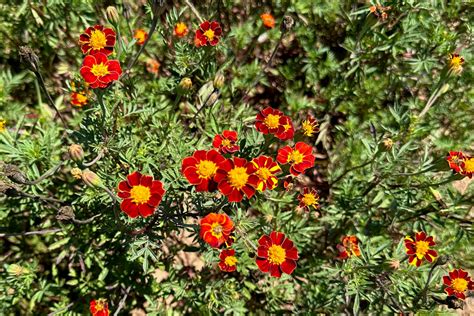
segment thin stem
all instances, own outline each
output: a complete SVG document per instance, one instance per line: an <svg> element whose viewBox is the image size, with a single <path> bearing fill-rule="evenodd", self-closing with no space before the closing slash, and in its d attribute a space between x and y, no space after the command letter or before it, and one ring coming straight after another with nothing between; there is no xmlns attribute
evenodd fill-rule
<svg viewBox="0 0 474 316"><path fill-rule="evenodd" d="M93 165L99 161L100 159L104 157L104 150L101 150L97 156L91 161L87 163L83 163L83 166L88 167L92 166Z"/></svg>
<svg viewBox="0 0 474 316"><path fill-rule="evenodd" d="M48 91L46 88L44 80L39 70L35 70L37 71L33 71L38 80L39 84L46 96L49 104L55 111L57 115L60 119L65 129L67 129L67 124L65 120L57 108Z"/></svg>
<svg viewBox="0 0 474 316"><path fill-rule="evenodd" d="M55 228L53 229L47 229L38 231L34 231L18 233L14 233L8 234L4 233L0 233L0 237L9 238L7 237L21 236L38 235L42 235L56 233L61 231L63 230L59 228Z"/></svg>
<svg viewBox="0 0 474 316"><path fill-rule="evenodd" d="M126 290L124 295L120 302L118 307L114 314L114 316L117 316L121 310L125 307L125 303L131 288L131 286L129 286Z"/></svg>
<svg viewBox="0 0 474 316"><path fill-rule="evenodd" d="M24 184L29 185L35 185L37 184L48 177L56 173L57 170L63 166L65 162L62 162L47 171L45 173L35 180L31 181L27 180L26 179Z"/></svg>
<svg viewBox="0 0 474 316"><path fill-rule="evenodd" d="M86 224L91 222L96 218L102 215L103 214L97 214L88 219L84 220L80 220L73 218L72 221L77 224Z"/></svg>
<svg viewBox="0 0 474 316"><path fill-rule="evenodd" d="M198 19L200 23L204 22L204 20L199 13L192 3L188 0L185 0L186 5L187 5Z"/></svg>
<svg viewBox="0 0 474 316"><path fill-rule="evenodd" d="M73 303L71 303L69 304L63 308L60 309L54 312L47 314L47 316L53 316L57 314L61 313L67 310L72 306L75 304Z"/></svg>

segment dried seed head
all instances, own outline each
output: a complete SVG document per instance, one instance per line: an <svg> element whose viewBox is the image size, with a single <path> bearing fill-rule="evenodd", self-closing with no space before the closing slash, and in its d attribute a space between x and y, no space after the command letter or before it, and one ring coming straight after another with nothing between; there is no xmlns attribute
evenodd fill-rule
<svg viewBox="0 0 474 316"><path fill-rule="evenodd" d="M76 179L81 179L82 175L82 173L81 169L77 168L72 168L70 171L71 175Z"/></svg>
<svg viewBox="0 0 474 316"><path fill-rule="evenodd" d="M38 57L30 47L26 46L21 46L19 52L21 60L22 61L23 61L28 68L33 71L36 72L38 71L39 58Z"/></svg>
<svg viewBox="0 0 474 316"><path fill-rule="evenodd" d="M3 168L3 172L5 176L6 176L12 181L19 184L25 184L28 182L23 174L16 165L9 164L5 164Z"/></svg>
<svg viewBox="0 0 474 316"><path fill-rule="evenodd" d="M383 143L385 147L386 150L390 150L393 146L393 140L389 138L385 138L383 141Z"/></svg>
<svg viewBox="0 0 474 316"><path fill-rule="evenodd" d="M119 20L119 14L115 6L108 6L106 9L106 13L108 21L112 24L114 25L118 24Z"/></svg>
<svg viewBox="0 0 474 316"><path fill-rule="evenodd" d="M86 184L87 185L91 187L99 187L102 185L102 181L98 175L88 169L87 169L82 172L82 179Z"/></svg>
<svg viewBox="0 0 474 316"><path fill-rule="evenodd" d="M57 219L62 221L66 220L70 220L75 218L75 216L73 208L70 206L64 206L59 209L57 214L56 217Z"/></svg>
<svg viewBox="0 0 474 316"><path fill-rule="evenodd" d="M281 31L283 32L287 32L291 30L294 26L295 22L292 16L286 15L283 19L282 23L281 24Z"/></svg>
<svg viewBox="0 0 474 316"><path fill-rule="evenodd" d="M70 144L68 151L71 158L73 160L77 162L79 162L83 160L84 158L84 152L82 146L78 144L72 144L71 146Z"/></svg>

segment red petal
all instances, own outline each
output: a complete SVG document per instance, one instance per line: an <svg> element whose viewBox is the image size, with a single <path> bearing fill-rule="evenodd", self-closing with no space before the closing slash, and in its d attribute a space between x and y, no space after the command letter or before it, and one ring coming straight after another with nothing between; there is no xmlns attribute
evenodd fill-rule
<svg viewBox="0 0 474 316"><path fill-rule="evenodd" d="M144 204L139 205L138 208L140 215L144 217L147 217L153 214L154 212L154 208L150 206L149 205L144 203Z"/></svg>
<svg viewBox="0 0 474 316"><path fill-rule="evenodd" d="M280 232L273 231L272 233L271 231L270 237L272 241L273 244L280 245L282 244L285 238L285 234L284 234Z"/></svg>
<svg viewBox="0 0 474 316"><path fill-rule="evenodd" d="M270 269L270 265L267 259L256 258L256 263L261 272L265 272L263 273L269 272Z"/></svg>
<svg viewBox="0 0 474 316"><path fill-rule="evenodd" d="M443 282L446 286L450 286L451 284L451 278L450 280L449 276L443 276Z"/></svg>
<svg viewBox="0 0 474 316"><path fill-rule="evenodd" d="M204 22L200 24L200 27L202 31L205 31L209 29L210 28L210 24L209 21L204 21Z"/></svg>
<svg viewBox="0 0 474 316"><path fill-rule="evenodd" d="M127 181L121 181L118 186L119 191L127 191L127 192L131 190L131 187L128 185Z"/></svg>
<svg viewBox="0 0 474 316"><path fill-rule="evenodd" d="M127 176L127 181L130 187L136 186L140 184L140 180L142 176L142 175L140 172L136 171L131 174Z"/></svg>
<svg viewBox="0 0 474 316"><path fill-rule="evenodd" d="M138 209L137 205L131 202L131 199L126 199L124 200L123 200L120 206L121 210L126 213L129 217L134 218L136 218L138 215Z"/></svg>
<svg viewBox="0 0 474 316"><path fill-rule="evenodd" d="M274 277L280 278L282 273L279 265L275 265L274 264L270 265L270 275Z"/></svg>
<svg viewBox="0 0 474 316"><path fill-rule="evenodd" d="M295 270L296 266L296 262L293 260L285 260L280 266L282 271L287 274L290 274Z"/></svg>
<svg viewBox="0 0 474 316"><path fill-rule="evenodd" d="M258 241L259 245L269 247L272 245L272 242L271 238L267 235L263 235Z"/></svg>

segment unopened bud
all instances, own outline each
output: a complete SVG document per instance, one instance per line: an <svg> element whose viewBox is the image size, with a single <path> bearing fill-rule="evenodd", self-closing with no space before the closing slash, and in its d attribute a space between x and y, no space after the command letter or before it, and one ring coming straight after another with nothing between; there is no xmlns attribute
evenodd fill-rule
<svg viewBox="0 0 474 316"><path fill-rule="evenodd" d="M192 87L192 80L190 78L186 77L182 79L179 84L180 88L186 91L190 90Z"/></svg>
<svg viewBox="0 0 474 316"><path fill-rule="evenodd" d="M83 160L84 158L84 152L82 146L77 144L72 144L71 146L70 144L68 151L71 158L73 160L77 162L79 162Z"/></svg>
<svg viewBox="0 0 474 316"><path fill-rule="evenodd" d="M77 168L72 168L70 171L71 175L76 179L81 179L82 177L82 173L81 169Z"/></svg>
<svg viewBox="0 0 474 316"><path fill-rule="evenodd" d="M443 85L440 90L440 95L444 94L445 93L449 90L450 86L447 82L446 84Z"/></svg>
<svg viewBox="0 0 474 316"><path fill-rule="evenodd" d="M218 72L215 76L213 83L213 84L216 89L221 89L224 85L225 79L224 75L220 72Z"/></svg>
<svg viewBox="0 0 474 316"><path fill-rule="evenodd" d="M98 175L88 169L87 169L82 172L82 179L86 185L87 185L91 187L99 187L102 185L102 181Z"/></svg>
<svg viewBox="0 0 474 316"><path fill-rule="evenodd" d="M19 50L20 57L22 61L24 61L26 66L31 70L35 72L39 71L38 70L39 59L38 57L30 47L25 46L21 46Z"/></svg>
<svg viewBox="0 0 474 316"><path fill-rule="evenodd" d="M114 25L118 24L119 20L119 14L115 6L108 6L106 9L106 13L108 21L112 24Z"/></svg>

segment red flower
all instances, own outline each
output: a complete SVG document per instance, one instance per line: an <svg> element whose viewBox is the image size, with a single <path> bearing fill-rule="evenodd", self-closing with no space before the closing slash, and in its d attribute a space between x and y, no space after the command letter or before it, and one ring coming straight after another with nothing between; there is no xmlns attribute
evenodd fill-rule
<svg viewBox="0 0 474 316"><path fill-rule="evenodd" d="M96 53L98 54L90 55L86 56L81 67L80 72L85 81L89 84L91 88L105 88L113 81L118 80L122 72L119 62L116 60L108 60L106 55L102 53Z"/></svg>
<svg viewBox="0 0 474 316"><path fill-rule="evenodd" d="M174 29L174 35L180 38L181 38L187 35L188 33L188 28L185 23L181 22L180 22L178 23L177 23Z"/></svg>
<svg viewBox="0 0 474 316"><path fill-rule="evenodd" d="M220 37L222 33L222 30L219 23L215 21L209 22L210 21L205 21L200 24L200 29L196 30L195 37L195 43L197 47L206 46L209 44L212 46L216 46L219 41Z"/></svg>
<svg viewBox="0 0 474 316"><path fill-rule="evenodd" d="M108 305L107 301L104 299L100 299L96 300L91 300L90 303L90 311L93 316L109 316L109 312Z"/></svg>
<svg viewBox="0 0 474 316"><path fill-rule="evenodd" d="M232 272L236 270L237 259L235 256L235 250L233 249L225 249L223 250L222 250L219 257L220 259L219 266L222 271L228 272Z"/></svg>
<svg viewBox="0 0 474 316"><path fill-rule="evenodd" d="M238 139L238 137L237 132L233 131L226 130L221 134L215 135L213 142L213 147L217 149L218 149L221 154L232 153L233 153L239 150L240 148L236 143Z"/></svg>
<svg viewBox="0 0 474 316"><path fill-rule="evenodd" d="M160 203L165 192L162 182L158 180L153 180L153 176L143 175L139 172L134 172L127 176L127 180L121 181L118 186L118 196L123 199L123 200L120 206L122 211L124 211L129 217L134 218L140 215L143 217L147 217L153 214L156 208Z"/></svg>
<svg viewBox="0 0 474 316"><path fill-rule="evenodd" d="M101 25L95 25L94 27L90 27L86 29L84 33L80 35L79 43L81 47L83 54L91 54L102 53L108 56L113 52L114 47L116 39L116 35L114 31L109 28L105 28Z"/></svg>
<svg viewBox="0 0 474 316"><path fill-rule="evenodd" d="M466 176L470 178L472 178L473 172L474 174L474 157L466 157L461 163L461 174Z"/></svg>
<svg viewBox="0 0 474 316"><path fill-rule="evenodd" d="M455 172L459 173L461 170L461 164L464 160L465 158L464 154L460 151L458 152L454 151L450 151L446 159L448 163L450 168Z"/></svg>
<svg viewBox="0 0 474 316"><path fill-rule="evenodd" d="M465 292L470 290L474 290L474 283L468 273L468 272L464 271L461 269L455 269L449 272L449 276L443 276L443 283L447 286L444 291L450 296L455 296L460 299L464 300L466 297Z"/></svg>
<svg viewBox="0 0 474 316"><path fill-rule="evenodd" d="M434 238L431 236L427 236L425 232L418 232L415 236L415 241L409 236L405 237L405 242L406 252L409 257L409 263L413 265L418 267L421 265L423 258L431 263L437 256L437 252L429 248L435 245Z"/></svg>
<svg viewBox="0 0 474 316"><path fill-rule="evenodd" d="M138 29L134 31L134 35L133 38L136 39L136 43L139 45L143 45L147 39L148 38L148 34L145 30L141 29Z"/></svg>
<svg viewBox="0 0 474 316"><path fill-rule="evenodd" d="M290 171L292 175L297 176L305 171L305 170L314 166L315 157L312 153L312 147L302 142L298 142L293 148L286 146L278 150L277 161L282 164L291 164Z"/></svg>
<svg viewBox="0 0 474 316"><path fill-rule="evenodd" d="M205 191L211 192L217 188L217 183L213 180L216 174L219 164L226 160L226 159L215 150L206 151L204 150L198 150L194 152L193 156L187 157L183 159L182 164L181 173L186 177L190 184L196 185L196 191L200 192Z"/></svg>
<svg viewBox="0 0 474 316"><path fill-rule="evenodd" d="M269 29L273 28L275 25L275 20L273 16L269 13L268 13L261 14L261 18L264 26Z"/></svg>
<svg viewBox="0 0 474 316"><path fill-rule="evenodd" d="M310 211L312 206L315 210L319 208L319 196L315 188L311 189L306 187L305 189L304 187L303 193L298 196L298 200L300 201L299 207L305 209L306 211Z"/></svg>
<svg viewBox="0 0 474 316"><path fill-rule="evenodd" d="M258 113L256 117L256 121L255 126L258 131L264 134L273 134L280 139L284 140L292 138L294 134L294 128L290 118L278 110L270 107L268 107Z"/></svg>
<svg viewBox="0 0 474 316"><path fill-rule="evenodd" d="M71 94L71 104L77 106L77 107L81 107L88 104L88 98L86 94L87 93L73 92Z"/></svg>
<svg viewBox="0 0 474 316"><path fill-rule="evenodd" d="M252 163L256 169L255 173L259 178L256 189L260 191L263 191L267 189L272 190L276 187L278 183L278 178L275 176L282 171L279 165L270 157L265 156L261 156L253 159Z"/></svg>
<svg viewBox="0 0 474 316"><path fill-rule="evenodd" d="M229 237L234 229L234 224L230 217L226 214L210 213L200 220L200 237L207 243L212 247L217 248L219 247L229 239Z"/></svg>
<svg viewBox="0 0 474 316"><path fill-rule="evenodd" d="M227 159L220 164L215 176L215 180L218 184L218 188L223 194L227 196L229 202L240 202L243 198L244 194L250 199L255 193L255 188L259 180L259 179L255 174L256 169L253 164L242 158L235 157L232 159Z"/></svg>
<svg viewBox="0 0 474 316"><path fill-rule="evenodd" d="M292 274L296 267L296 261L299 259L298 252L292 241L286 237L283 233L274 231L269 235L264 235L258 240L259 245L257 252L256 262L260 270L265 273L270 272L271 276L280 277L282 273Z"/></svg>
<svg viewBox="0 0 474 316"><path fill-rule="evenodd" d="M347 235L349 236L344 236L341 238L342 244L339 244L336 246L339 252L339 254L337 258L343 260L353 256L359 256L361 255L358 243L359 242L357 237L353 235Z"/></svg>

